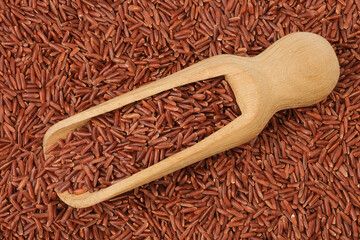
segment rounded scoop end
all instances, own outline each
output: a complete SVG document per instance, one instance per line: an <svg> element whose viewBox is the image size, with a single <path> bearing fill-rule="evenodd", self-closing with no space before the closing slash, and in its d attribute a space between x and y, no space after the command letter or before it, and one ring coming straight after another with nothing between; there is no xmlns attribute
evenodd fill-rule
<svg viewBox="0 0 360 240"><path fill-rule="evenodd" d="M304 81L304 84L300 84L297 86L302 88L301 90L307 93L303 98L313 104L323 99L331 93L338 81L340 73L340 68L337 56L329 42L324 38L318 35L310 33L305 33L308 40L304 44L312 44L305 46L309 49L304 49L304 59L299 59L298 71L299 71L300 80Z"/></svg>
<svg viewBox="0 0 360 240"><path fill-rule="evenodd" d="M287 35L278 41L263 53L262 58L270 68L266 68L270 79L269 86L272 90L278 110L282 109L308 106L317 103L328 96L334 88L339 78L340 70L338 59L330 43L324 38L316 34L304 32L300 32Z"/></svg>

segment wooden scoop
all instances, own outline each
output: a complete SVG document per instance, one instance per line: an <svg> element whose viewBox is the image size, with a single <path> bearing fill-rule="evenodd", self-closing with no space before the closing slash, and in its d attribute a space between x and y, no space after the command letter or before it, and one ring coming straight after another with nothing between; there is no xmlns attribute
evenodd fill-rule
<svg viewBox="0 0 360 240"><path fill-rule="evenodd" d="M61 200L74 208L82 208L94 205L145 184L211 156L240 145L249 141L258 135L275 112L284 109L308 106L316 103L325 98L334 88L339 77L339 64L334 51L329 43L323 37L310 33L301 32L288 35L279 40L262 53L255 57L242 57L231 55L220 55L209 58L162 79L135 89L59 122L53 126L46 132L43 143L44 151L60 138L65 138L68 132L81 126L94 117L119 108L131 103L179 86L223 75L231 87L242 113L243 114L224 127L194 145L167 158L125 179L108 187L92 193L88 192L76 195L67 192L57 193Z"/></svg>

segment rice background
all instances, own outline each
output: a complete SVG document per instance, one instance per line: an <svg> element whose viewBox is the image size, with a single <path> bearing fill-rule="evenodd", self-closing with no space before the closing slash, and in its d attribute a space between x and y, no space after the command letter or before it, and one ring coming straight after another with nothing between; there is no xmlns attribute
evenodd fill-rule
<svg viewBox="0 0 360 240"><path fill-rule="evenodd" d="M199 1L91 1L87 0L65 1L0 1L0 239L237 239L241 238L264 239L359 239L360 205L359 185L360 172L359 151L360 64L359 45L360 33L359 18L360 0L298 1ZM272 118L267 127L258 137L249 143L193 165L114 199L86 209L72 209L59 200L50 185L52 181L42 166L44 159L42 144L44 134L51 125L69 116L147 83L168 75L207 57L223 53L247 56L257 55L282 36L295 31L310 31L325 37L333 46L339 58L341 73L339 83L329 97L315 106L279 112Z"/></svg>

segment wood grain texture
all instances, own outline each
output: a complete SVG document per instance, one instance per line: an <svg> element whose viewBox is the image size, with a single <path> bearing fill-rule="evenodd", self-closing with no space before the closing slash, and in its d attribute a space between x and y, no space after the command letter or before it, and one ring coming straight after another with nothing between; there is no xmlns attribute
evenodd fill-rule
<svg viewBox="0 0 360 240"><path fill-rule="evenodd" d="M334 51L329 43L322 37L314 34L301 32L290 34L277 41L265 51L257 56L248 58L231 55L222 55L211 57L174 74L119 96L59 122L53 126L46 132L43 143L44 151L60 138L65 138L68 132L84 124L92 118L169 89L194 82L224 75L232 89L242 113L238 118L198 143L155 164L111 186L92 193L88 192L78 195L74 195L67 192L57 193L61 200L73 207L82 208L96 204L128 191L211 156L250 141L260 133L274 113L283 109L307 106L317 103L326 97L334 88L338 80L340 71L338 61Z"/></svg>

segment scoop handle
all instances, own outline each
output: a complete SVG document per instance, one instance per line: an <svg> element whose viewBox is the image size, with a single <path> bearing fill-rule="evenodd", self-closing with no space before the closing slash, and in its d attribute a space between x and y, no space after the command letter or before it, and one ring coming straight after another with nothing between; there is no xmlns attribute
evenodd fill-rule
<svg viewBox="0 0 360 240"><path fill-rule="evenodd" d="M258 79L259 82L264 82L263 87L264 91L270 93L274 103L275 111L279 110L306 106L314 104L325 98L333 89L338 81L340 70L338 59L330 43L324 38L316 34L304 32L299 32L290 34L282 38L272 45L262 53L255 57L256 67L249 71L253 76L258 78L266 76L267 79ZM259 74L254 74L253 71L260 72Z"/></svg>

